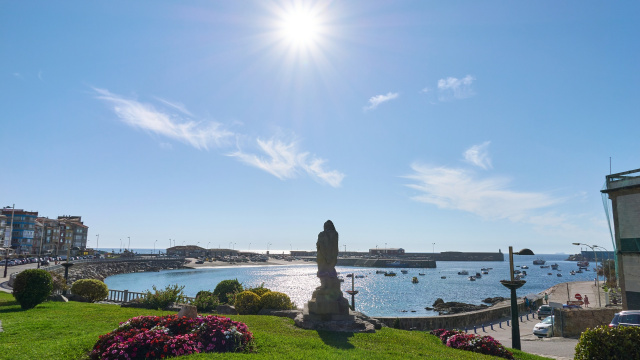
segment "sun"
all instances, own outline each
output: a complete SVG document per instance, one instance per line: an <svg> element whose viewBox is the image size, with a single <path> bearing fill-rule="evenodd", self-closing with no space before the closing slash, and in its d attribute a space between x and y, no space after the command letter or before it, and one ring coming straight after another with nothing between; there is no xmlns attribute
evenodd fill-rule
<svg viewBox="0 0 640 360"><path fill-rule="evenodd" d="M285 12L281 19L280 32L282 37L293 45L306 47L314 45L318 41L320 33L320 25L318 16L308 9L296 8Z"/></svg>

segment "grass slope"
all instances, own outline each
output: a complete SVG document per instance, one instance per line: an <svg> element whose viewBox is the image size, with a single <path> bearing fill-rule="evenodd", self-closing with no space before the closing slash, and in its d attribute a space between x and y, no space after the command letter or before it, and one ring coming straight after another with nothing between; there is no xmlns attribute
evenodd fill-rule
<svg viewBox="0 0 640 360"><path fill-rule="evenodd" d="M340 333L304 330L295 327L291 319L266 316L230 316L233 320L245 322L253 333L256 341L257 353L249 354L198 354L182 357L186 360L228 358L257 359L402 359L423 358L446 359L491 359L492 357L448 348L440 343L439 339L423 332L412 332L385 328L373 334ZM60 303L46 302L31 310L23 311L10 294L0 293L0 319L5 332L0 333L0 359L85 359L99 336L115 329L119 323L140 315L166 315L170 312L117 307L113 305L80 303ZM514 350L517 359L546 359Z"/></svg>

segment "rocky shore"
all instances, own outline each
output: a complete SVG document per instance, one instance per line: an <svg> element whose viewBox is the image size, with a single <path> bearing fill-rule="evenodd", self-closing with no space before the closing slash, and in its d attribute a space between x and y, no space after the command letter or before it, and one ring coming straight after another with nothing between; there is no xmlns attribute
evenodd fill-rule
<svg viewBox="0 0 640 360"><path fill-rule="evenodd" d="M129 262L125 261L111 262L79 263L75 263L69 270L69 284L80 279L97 279L103 281L107 277L114 275L127 273L140 272L155 272L167 269L177 269L185 267L185 261L181 260L163 260L161 261L153 260L147 261L133 261ZM57 268L53 271L64 275L64 268Z"/></svg>

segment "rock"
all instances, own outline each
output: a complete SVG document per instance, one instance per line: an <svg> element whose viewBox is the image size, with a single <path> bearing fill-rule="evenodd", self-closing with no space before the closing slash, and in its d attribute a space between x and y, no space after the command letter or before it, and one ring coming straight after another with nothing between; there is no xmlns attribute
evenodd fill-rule
<svg viewBox="0 0 640 360"><path fill-rule="evenodd" d="M475 311L487 308L488 306L483 304L479 305L469 304L457 302L449 302L443 303L445 302L440 303L436 300L434 304L434 310L437 311L440 315L444 315L455 314L465 312Z"/></svg>
<svg viewBox="0 0 640 360"><path fill-rule="evenodd" d="M490 298L486 298L481 302L493 305L494 305L497 303L498 303L508 299L507 298L501 297L494 297Z"/></svg>
<svg viewBox="0 0 640 360"><path fill-rule="evenodd" d="M444 304L444 300L440 298L437 298L435 302L432 305L432 306L437 307L439 305Z"/></svg>
<svg viewBox="0 0 640 360"><path fill-rule="evenodd" d="M69 300L64 296L60 294L54 294L56 295L52 295L49 297L49 301L58 302L68 302Z"/></svg>
<svg viewBox="0 0 640 360"><path fill-rule="evenodd" d="M179 318L185 317L193 319L198 317L196 306L184 304L181 309L177 314L178 318Z"/></svg>
<svg viewBox="0 0 640 360"><path fill-rule="evenodd" d="M228 305L218 305L216 308L216 313L223 315L238 315L238 313L234 306Z"/></svg>

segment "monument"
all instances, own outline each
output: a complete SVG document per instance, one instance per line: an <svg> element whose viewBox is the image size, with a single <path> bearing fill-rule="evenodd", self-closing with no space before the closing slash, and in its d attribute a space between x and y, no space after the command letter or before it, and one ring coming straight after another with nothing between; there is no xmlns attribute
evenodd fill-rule
<svg viewBox="0 0 640 360"><path fill-rule="evenodd" d="M381 327L381 323L362 314L350 310L348 299L344 298L340 286L340 282L335 267L337 263L338 251L338 234L331 220L324 222L324 231L319 233L317 243L317 261L318 269L317 276L320 280L320 286L315 289L309 302L304 306L304 310L294 319L297 326L307 329L352 332L373 332Z"/></svg>
<svg viewBox="0 0 640 360"><path fill-rule="evenodd" d="M335 267L337 263L338 249L338 234L331 220L324 222L324 231L319 233L316 245L317 249L317 260L318 270L317 275L320 280L320 286L313 292L311 300L307 304L305 311L306 316L308 311L308 319L315 320L329 321L342 320L353 320L353 316L349 314L349 304L347 299L343 297L343 294L340 288L340 284Z"/></svg>

